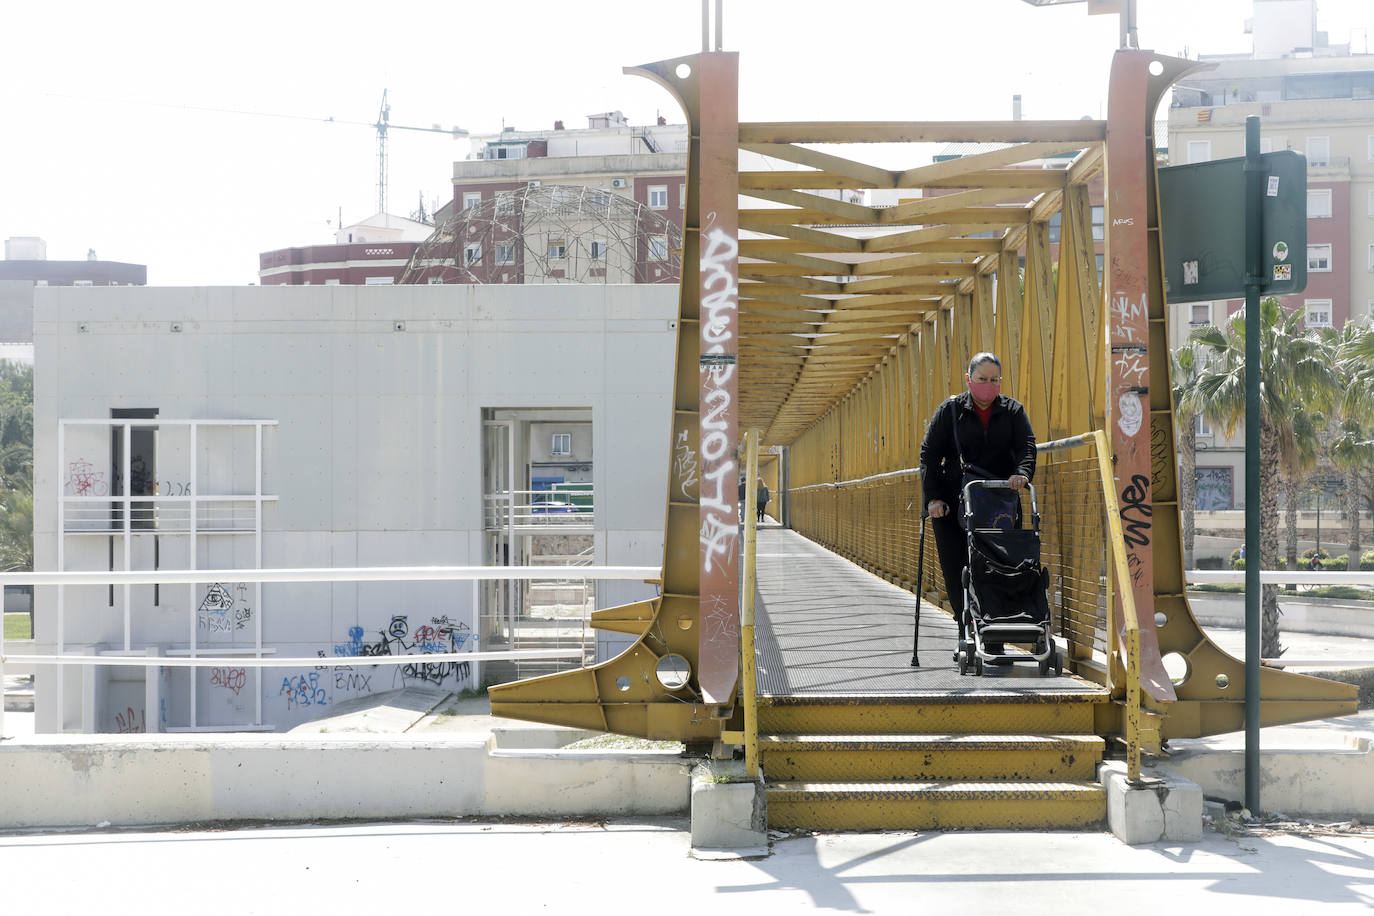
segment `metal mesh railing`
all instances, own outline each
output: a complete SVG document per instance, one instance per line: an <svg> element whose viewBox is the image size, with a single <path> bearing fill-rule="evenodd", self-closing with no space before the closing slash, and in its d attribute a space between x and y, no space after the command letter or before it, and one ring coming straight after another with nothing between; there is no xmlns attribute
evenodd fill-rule
<svg viewBox="0 0 1374 916"><path fill-rule="evenodd" d="M1107 585L1106 523L1101 478L1092 438L1070 451L1057 451L1052 443L1042 447L1035 481L1041 521L1041 561L1050 571L1050 600L1054 631L1068 642L1070 660L1105 652ZM796 487L790 491L792 527L800 533L891 582L915 590L921 522L922 489L917 469L904 469L861 479ZM943 581L933 535L927 531L922 589L927 599L947 600L949 585ZM1029 519L1029 501L1023 495L1023 514Z"/></svg>

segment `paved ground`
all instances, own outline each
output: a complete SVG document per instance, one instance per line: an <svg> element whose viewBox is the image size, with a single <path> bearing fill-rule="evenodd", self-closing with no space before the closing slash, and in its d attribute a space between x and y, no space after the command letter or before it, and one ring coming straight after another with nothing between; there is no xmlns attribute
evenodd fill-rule
<svg viewBox="0 0 1374 916"><path fill-rule="evenodd" d="M1374 904L1374 837L1208 837L1198 844L1127 847L1108 834L967 832L802 835L774 840L772 857L747 861L699 861L690 857L686 819L576 823L453 822L261 828L212 832L129 831L0 836L0 870L7 913L168 912L174 904L202 914L274 914L440 907L464 912L579 913L628 905L681 913L716 911L776 913L806 912L903 913L1007 912L1023 916L1112 913L1116 916L1183 914L1335 914L1365 912Z"/></svg>

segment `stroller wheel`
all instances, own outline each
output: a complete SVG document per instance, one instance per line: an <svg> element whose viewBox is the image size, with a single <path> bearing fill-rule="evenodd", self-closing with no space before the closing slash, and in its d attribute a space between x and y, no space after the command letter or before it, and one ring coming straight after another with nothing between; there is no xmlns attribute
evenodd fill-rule
<svg viewBox="0 0 1374 916"><path fill-rule="evenodd" d="M963 676L967 673L969 660L967 652L961 650L956 655L958 666L959 675Z"/></svg>
<svg viewBox="0 0 1374 916"><path fill-rule="evenodd" d="M1063 661L1062 656L1058 653L1057 649L1053 649L1053 666L1056 676L1062 675L1063 669Z"/></svg>
<svg viewBox="0 0 1374 916"><path fill-rule="evenodd" d="M1047 675L1050 669L1052 663L1052 659L1050 655L1047 655L1038 661L1038 672L1042 677Z"/></svg>
<svg viewBox="0 0 1374 916"><path fill-rule="evenodd" d="M975 655L973 662L974 672L975 676L980 677L983 675L984 665L982 658Z"/></svg>

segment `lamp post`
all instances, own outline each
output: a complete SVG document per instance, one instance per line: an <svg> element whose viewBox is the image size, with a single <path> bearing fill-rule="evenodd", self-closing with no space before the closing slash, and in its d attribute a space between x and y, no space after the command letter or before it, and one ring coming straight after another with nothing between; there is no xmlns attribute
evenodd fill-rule
<svg viewBox="0 0 1374 916"><path fill-rule="evenodd" d="M1022 0L1034 7L1088 2L1088 15L1094 15L1115 13L1119 15L1120 29L1120 49L1139 48L1136 21L1136 10L1139 0Z"/></svg>

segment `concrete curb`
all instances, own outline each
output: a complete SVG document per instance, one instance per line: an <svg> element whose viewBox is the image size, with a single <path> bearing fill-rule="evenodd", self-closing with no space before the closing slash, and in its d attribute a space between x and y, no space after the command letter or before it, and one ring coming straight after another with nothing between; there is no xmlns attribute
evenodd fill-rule
<svg viewBox="0 0 1374 916"><path fill-rule="evenodd" d="M1264 811L1295 816L1340 819L1358 818L1364 822L1374 818L1374 755L1369 737L1351 735L1346 738L1347 746L1343 748L1261 750L1260 798ZM1208 797L1241 801L1245 796L1245 755L1243 749L1189 749L1175 752L1161 768L1171 773L1196 782Z"/></svg>
<svg viewBox="0 0 1374 916"><path fill-rule="evenodd" d="M1196 842L1202 839L1203 791L1197 784L1174 774L1146 771L1144 785L1131 785L1127 778L1125 761L1112 760L1099 765L1099 778L1107 792L1108 829L1128 846L1159 842Z"/></svg>

